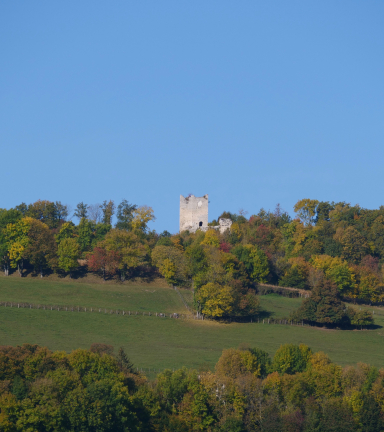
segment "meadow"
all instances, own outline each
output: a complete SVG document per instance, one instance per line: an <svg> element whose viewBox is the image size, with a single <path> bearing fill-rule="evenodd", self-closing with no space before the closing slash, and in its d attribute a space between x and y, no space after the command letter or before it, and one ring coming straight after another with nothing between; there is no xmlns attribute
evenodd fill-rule
<svg viewBox="0 0 384 432"><path fill-rule="evenodd" d="M166 368L193 367L213 368L223 349L246 344L259 347L273 354L282 343L305 343L315 351L324 351L336 362L342 365L364 362L384 368L384 310L379 308L368 308L375 311L376 328L372 330L336 330L286 325L254 323L230 323L162 318L154 316L133 316L96 313L86 313L1 307L0 312L0 345L40 344L54 350L70 351L77 348L88 348L95 342L110 344L117 348L123 346L135 365L144 369L149 377L156 371ZM149 283L111 284L96 284L28 278L0 277L0 301L29 302L47 304L115 308L140 311L185 313L186 309L177 292L158 281ZM285 317L300 305L301 299L283 297L273 294L259 297L263 311L262 316L277 319ZM191 301L191 293L183 289L182 294Z"/></svg>

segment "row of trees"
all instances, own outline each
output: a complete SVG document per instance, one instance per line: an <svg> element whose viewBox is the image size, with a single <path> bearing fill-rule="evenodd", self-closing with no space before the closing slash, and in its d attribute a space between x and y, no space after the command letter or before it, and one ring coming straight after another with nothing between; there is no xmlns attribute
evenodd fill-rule
<svg viewBox="0 0 384 432"><path fill-rule="evenodd" d="M199 371L184 368L176 371L166 370L158 375L155 381L149 383L142 374L138 373L122 349L115 355L111 346L95 343L90 350L76 350L71 353L53 352L35 345L26 345L15 347L0 347L0 429L6 431L82 431L115 432L132 431L185 432L196 431L219 432L311 432L315 431L378 432L384 431L384 371L365 364L343 367L331 362L328 356L321 352L313 353L309 346L288 344L280 347L272 358L263 350L246 346L224 350L213 372L203 365Z"/></svg>
<svg viewBox="0 0 384 432"><path fill-rule="evenodd" d="M114 274L119 269L123 275L143 263L149 253L148 244L149 237L147 223L155 218L151 207L131 205L124 199L117 208L117 220L116 227L112 228L112 219L115 209L113 201L105 201L102 205L92 206L87 206L83 203L78 204L74 215L80 218L80 223L76 226L72 221L68 221L68 209L58 202L40 201L30 205L21 204L14 209L6 210L0 210L0 258L5 274L9 274L10 269L17 269L21 277L25 262L43 277L43 272L56 271L67 272L71 275L81 264L81 259L88 261L90 270L100 271L104 274ZM100 216L95 215L95 211L100 211ZM88 214L92 214L93 219L87 218Z"/></svg>
<svg viewBox="0 0 384 432"><path fill-rule="evenodd" d="M278 206L274 212L262 211L248 218L243 210L238 214L224 212L220 217L232 219L232 228L221 234L214 229L192 233L187 231L172 235L166 231L160 234L148 229L148 223L155 218L152 208L145 206L139 207L124 200L116 207L113 201L105 201L100 205L90 206L79 202L73 215L79 219L78 226L69 220L69 209L59 202L39 201L30 205L21 204L14 209L0 211L0 258L6 274L12 269L17 269L21 275L25 263L41 275L49 270L72 274L81 264L105 278L117 277L122 280L145 272L159 272L170 284L193 288L195 293L195 306L199 312L213 317L248 316L257 314L259 307L256 294L258 283L268 283L311 290L324 278L335 284L340 294L367 302L379 302L384 300L383 262L384 258L384 206L377 210L369 210L345 203L331 203L304 199L295 204L296 219L292 218ZM113 225L112 220L115 213L117 222ZM217 225L216 219L210 225Z"/></svg>

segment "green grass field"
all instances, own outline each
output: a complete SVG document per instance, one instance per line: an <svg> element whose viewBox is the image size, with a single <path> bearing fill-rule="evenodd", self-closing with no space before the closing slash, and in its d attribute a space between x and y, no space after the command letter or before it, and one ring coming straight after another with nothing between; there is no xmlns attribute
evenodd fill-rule
<svg viewBox="0 0 384 432"><path fill-rule="evenodd" d="M165 285L163 281L157 281L150 283L132 283L128 284L110 283L86 283L75 281L62 281L34 278L0 277L0 301L29 302L36 304L71 306L94 307L121 309L142 312L185 313L185 308L177 292ZM183 294L187 301L191 301L191 292L187 290L182 290Z"/></svg>
<svg viewBox="0 0 384 432"><path fill-rule="evenodd" d="M77 348L89 348L92 343L99 342L124 347L132 360L137 366L148 369L178 368L182 366L193 367L208 365L212 368L225 348L236 347L243 343L259 347L273 354L282 343L307 343L314 351L322 350L329 354L332 360L343 365L364 362L384 368L384 309L374 308L377 329L364 331L344 331L295 326L251 323L236 323L226 324L207 321L181 320L144 316L127 316L98 313L85 313L0 307L0 345L16 345L24 343L35 343L56 350L70 351ZM34 279L21 279L0 277L0 301L29 301L35 303L64 305L71 304L91 307L122 308L141 311L184 312L184 307L177 292L167 287L153 284L124 285L82 284L75 282L56 282ZM300 304L301 300L282 297L274 294L260 297L262 306L272 319L285 317Z"/></svg>

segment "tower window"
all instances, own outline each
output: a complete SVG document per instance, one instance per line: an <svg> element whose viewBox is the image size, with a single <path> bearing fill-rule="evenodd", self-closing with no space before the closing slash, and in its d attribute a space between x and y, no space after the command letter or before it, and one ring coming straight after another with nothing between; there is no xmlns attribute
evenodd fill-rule
<svg viewBox="0 0 384 432"><path fill-rule="evenodd" d="M199 227L203 226L203 222L201 220L199 223Z"/></svg>

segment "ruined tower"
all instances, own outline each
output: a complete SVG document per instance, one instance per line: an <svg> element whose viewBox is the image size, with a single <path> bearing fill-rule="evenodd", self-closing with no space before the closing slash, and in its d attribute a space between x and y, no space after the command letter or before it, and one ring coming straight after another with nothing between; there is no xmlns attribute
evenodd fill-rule
<svg viewBox="0 0 384 432"><path fill-rule="evenodd" d="M196 197L193 195L184 198L181 194L180 197L180 232L187 230L194 232L198 229L207 229L208 225L208 193L202 197Z"/></svg>

